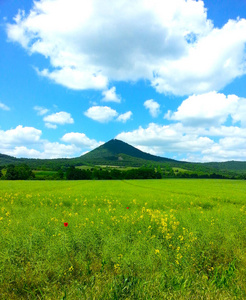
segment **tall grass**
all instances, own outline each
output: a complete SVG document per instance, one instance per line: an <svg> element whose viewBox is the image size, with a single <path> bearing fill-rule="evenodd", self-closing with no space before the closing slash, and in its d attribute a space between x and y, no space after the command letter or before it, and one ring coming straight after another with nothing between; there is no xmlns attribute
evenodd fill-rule
<svg viewBox="0 0 246 300"><path fill-rule="evenodd" d="M136 180L134 181L26 182L0 182L0 299L246 299L245 283L246 279L246 199L245 195L246 181L208 180Z"/></svg>

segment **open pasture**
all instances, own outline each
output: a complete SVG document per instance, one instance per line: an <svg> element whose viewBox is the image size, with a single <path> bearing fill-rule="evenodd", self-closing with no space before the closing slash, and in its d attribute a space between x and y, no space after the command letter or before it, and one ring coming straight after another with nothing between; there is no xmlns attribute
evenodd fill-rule
<svg viewBox="0 0 246 300"><path fill-rule="evenodd" d="M246 181L212 180L170 180L88 181L0 181L0 299L226 299L246 299L246 229Z"/></svg>

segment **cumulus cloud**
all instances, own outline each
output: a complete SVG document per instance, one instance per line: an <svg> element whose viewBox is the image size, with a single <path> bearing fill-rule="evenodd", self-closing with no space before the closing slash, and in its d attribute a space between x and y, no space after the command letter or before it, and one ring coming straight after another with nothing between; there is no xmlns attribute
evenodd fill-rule
<svg viewBox="0 0 246 300"><path fill-rule="evenodd" d="M25 146L16 146L1 153L3 153L16 157L30 158L43 159L67 158L73 157L72 156L76 153L78 153L80 149L78 148L74 145L66 145L58 143L59 142L52 143L46 141L45 143L44 141L40 151L32 148L28 148Z"/></svg>
<svg viewBox="0 0 246 300"><path fill-rule="evenodd" d="M1 102L0 103L0 109L7 111L11 110L10 109L8 106Z"/></svg>
<svg viewBox="0 0 246 300"><path fill-rule="evenodd" d="M246 128L246 117L245 119L246 113L246 99L244 98L238 98L237 104L238 104L236 111L232 112L232 117L234 122L240 122L242 127Z"/></svg>
<svg viewBox="0 0 246 300"><path fill-rule="evenodd" d="M85 112L84 113L85 116L101 123L107 123L114 120L124 123L130 119L132 115L132 112L130 111L127 112L119 115L119 113L115 110L107 106L92 106Z"/></svg>
<svg viewBox="0 0 246 300"><path fill-rule="evenodd" d="M0 130L0 153L10 155L15 157L36 158L40 158L44 159L49 158L68 158L80 156L83 153L89 149L92 149L102 144L104 142L98 142L94 139L90 139L81 133L68 133L64 135L61 139L61 141L67 143L65 144L57 142L51 142L47 140L41 139L42 131L32 127L24 127L20 125L14 129L10 129L5 131Z"/></svg>
<svg viewBox="0 0 246 300"><path fill-rule="evenodd" d="M102 142L97 142L96 140L88 138L84 133L72 132L71 133L67 133L60 139L64 142L76 145L77 146L85 148L94 149L104 143Z"/></svg>
<svg viewBox="0 0 246 300"><path fill-rule="evenodd" d="M96 74L93 72L88 70L87 72L85 71L69 67L63 67L62 69L51 71L51 72L47 69L40 71L36 69L38 74L41 76L46 77L52 80L57 83L67 87L71 89L77 90L92 89L104 89L107 85L108 81L106 77L101 75L100 73Z"/></svg>
<svg viewBox="0 0 246 300"><path fill-rule="evenodd" d="M221 93L213 92L208 93L199 95L194 95L183 101L181 105L178 108L176 112L167 111L169 112L163 117L169 120L179 121L186 125L202 127L207 127L218 126L225 123L230 115L234 123L241 122L242 127L246 125L245 119L246 107L246 98L240 98L235 95L229 95L227 96Z"/></svg>
<svg viewBox="0 0 246 300"><path fill-rule="evenodd" d="M227 119L230 113L235 111L237 107L238 97L234 95L229 95L228 97L223 94L219 94L215 92L212 92L204 94L191 96L187 99L183 101L176 112L172 113L169 111L165 116L166 119L180 121L185 124L189 125L202 126L209 126L223 124Z"/></svg>
<svg viewBox="0 0 246 300"><path fill-rule="evenodd" d="M183 95L195 93L202 93L213 90L220 90L234 79L246 73L245 54L246 32L246 19L239 19L235 21L230 19L221 29L213 28L206 34L197 39L197 41L189 46L185 55L175 60L171 60L160 66L155 78L152 82L153 87L160 93L169 93L179 95Z"/></svg>
<svg viewBox="0 0 246 300"><path fill-rule="evenodd" d="M184 131L179 129L183 126L179 124L162 126L154 123L152 123L145 129L140 126L139 128L131 132L123 132L119 134L116 138L124 141L141 149L141 147L146 147L143 149L151 149L153 154L153 149L155 149L155 154L163 155L167 152L171 152L182 153L202 151L206 147L212 146L213 142L210 138L206 137L200 137L196 134L186 135Z"/></svg>
<svg viewBox="0 0 246 300"><path fill-rule="evenodd" d="M38 106L34 106L34 108L33 109L38 112L36 113L41 116L42 116L49 112L50 111L46 108Z"/></svg>
<svg viewBox="0 0 246 300"><path fill-rule="evenodd" d="M201 160L205 162L218 161L227 161L234 160L245 161L246 157L246 140L245 136L243 137L239 137L236 136L232 137L227 137L220 139L218 143L215 143L212 147L204 149L202 152L203 156Z"/></svg>
<svg viewBox="0 0 246 300"><path fill-rule="evenodd" d="M39 157L44 158L61 158L59 157L65 158L69 158L74 156L75 154L80 152L81 150L80 148L75 146L76 145L69 145L61 144L57 142L52 143L47 141L47 142L44 143L43 148L43 152L41 152Z"/></svg>
<svg viewBox="0 0 246 300"><path fill-rule="evenodd" d="M160 114L160 107L159 103L158 103L152 99L151 99L144 101L144 107L149 110L149 111L151 115L151 116L155 118L156 117Z"/></svg>
<svg viewBox="0 0 246 300"><path fill-rule="evenodd" d="M127 0L113 1L87 0L89 1L74 0L68 1L60 0L35 1L30 12L19 11L12 23L7 25L7 32L9 40L17 42L30 53L38 53L49 59L51 68L37 71L42 75L57 83L72 89L96 89L107 90L109 81L135 81L141 79L147 79L158 92L182 95L207 92L211 90L219 90L235 78L245 74L246 19L231 20L221 28L215 28L211 21L207 19L207 12L203 1L169 0L139 0L133 1ZM111 95L104 98L112 98L115 92L111 91Z"/></svg>
<svg viewBox="0 0 246 300"><path fill-rule="evenodd" d="M112 120L119 115L118 114L114 109L106 106L92 106L84 113L86 116L94 120L102 123L106 123Z"/></svg>
<svg viewBox="0 0 246 300"><path fill-rule="evenodd" d="M120 96L116 94L116 89L117 88L113 87L110 89L102 92L102 93L104 97L103 97L102 101L107 102L115 102L120 103L121 101L121 100Z"/></svg>
<svg viewBox="0 0 246 300"><path fill-rule="evenodd" d="M23 127L21 124L14 129L10 129L5 131L1 130L0 131L1 148L3 149L5 148L7 149L13 144L17 145L28 144L38 143L40 141L40 137L42 133L42 131L32 127Z"/></svg>
<svg viewBox="0 0 246 300"><path fill-rule="evenodd" d="M169 157L170 153L172 158L174 154L178 160L179 159L189 161L198 161L203 162L237 160L246 160L246 133L246 129L235 126L221 126L208 128L189 126L178 123L167 125L159 125L151 122L146 128L140 127L138 129L128 132L121 132L116 138L124 141L138 148L143 151L156 155L165 156Z"/></svg>
<svg viewBox="0 0 246 300"><path fill-rule="evenodd" d="M118 116L117 121L125 123L127 121L131 118L132 114L132 112L130 111L127 112Z"/></svg>
<svg viewBox="0 0 246 300"><path fill-rule="evenodd" d="M56 124L52 124L47 122L45 123L45 127L46 127L50 129L57 129L57 125Z"/></svg>
<svg viewBox="0 0 246 300"><path fill-rule="evenodd" d="M43 119L46 123L46 125L49 123L59 124L60 125L69 124L73 124L74 122L73 117L72 119L71 114L63 111L61 112L55 113L44 117ZM46 126L48 127L50 125Z"/></svg>

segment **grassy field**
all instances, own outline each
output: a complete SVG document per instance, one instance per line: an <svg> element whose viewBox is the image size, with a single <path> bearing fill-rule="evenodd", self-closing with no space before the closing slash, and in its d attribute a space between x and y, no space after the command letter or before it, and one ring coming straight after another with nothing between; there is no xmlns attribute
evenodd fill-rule
<svg viewBox="0 0 246 300"><path fill-rule="evenodd" d="M246 299L246 195L246 181L208 180L170 180L94 181L0 181L0 299L125 299Z"/></svg>

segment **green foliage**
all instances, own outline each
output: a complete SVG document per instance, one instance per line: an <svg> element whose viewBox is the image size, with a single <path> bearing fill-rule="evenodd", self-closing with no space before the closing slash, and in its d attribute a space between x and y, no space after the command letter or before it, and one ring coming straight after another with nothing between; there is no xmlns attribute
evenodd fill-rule
<svg viewBox="0 0 246 300"><path fill-rule="evenodd" d="M5 179L8 180L22 180L33 179L35 176L30 167L25 164L23 164L15 166L11 164L7 166L7 170L5 175Z"/></svg>
<svg viewBox="0 0 246 300"><path fill-rule="evenodd" d="M108 142L91 151L83 156L84 161L97 161L99 162L105 160L117 161L120 163L125 163L124 161L133 157L134 157L136 162L138 158L141 162L140 166L141 165L143 164L143 160L148 161L165 162L169 161L171 162L175 162L175 160L165 158L156 156L143 152L132 146L126 143L116 139L113 139Z"/></svg>
<svg viewBox="0 0 246 300"><path fill-rule="evenodd" d="M16 165L27 164L32 170L39 171L55 171L58 173L54 176L50 176L48 175L41 178L41 174L39 173L41 179L64 179L64 172L71 167L81 166L87 168L90 166L103 165L107 166L130 167L140 167L145 166L156 169L158 173L162 174L162 177L173 178L171 177L186 178L221 178L242 179L246 179L246 162L238 162L234 161L230 162L214 163L193 163L183 162L156 156L143 152L121 141L113 139L106 143L86 154L80 157L68 159L19 159L9 156L0 154L0 166L6 166L10 164ZM103 174L96 174L91 176L92 178L111 179L121 176L119 173L114 174L105 169ZM88 174L84 173L84 175L78 173L76 177L80 177L87 178ZM129 178L141 178L136 176L129 176ZM153 178L151 177L143 177L146 178ZM182 172L178 171L176 170L182 170ZM173 171L175 168L176 172ZM11 175L10 177L15 177Z"/></svg>
<svg viewBox="0 0 246 300"><path fill-rule="evenodd" d="M246 243L245 222L246 224L245 181L213 180L166 180L88 181L34 181L28 182L0 181L0 222L1 226L0 245L1 249L0 262L0 294L2 299L215 299L246 299L246 260L245 251ZM63 226L66 221L68 226Z"/></svg>
<svg viewBox="0 0 246 300"><path fill-rule="evenodd" d="M84 170L73 167L70 167L66 172L66 178L69 180L82 180L91 179L91 172L88 170Z"/></svg>
<svg viewBox="0 0 246 300"><path fill-rule="evenodd" d="M81 169L73 167L70 167L66 172L66 178L69 180L90 180L88 179L104 180L115 179L113 180L126 179L158 179L162 178L161 172L160 171L156 171L155 168L147 167L135 168L127 170L122 171L118 169L112 168L114 169L106 168L94 168L90 170Z"/></svg>

